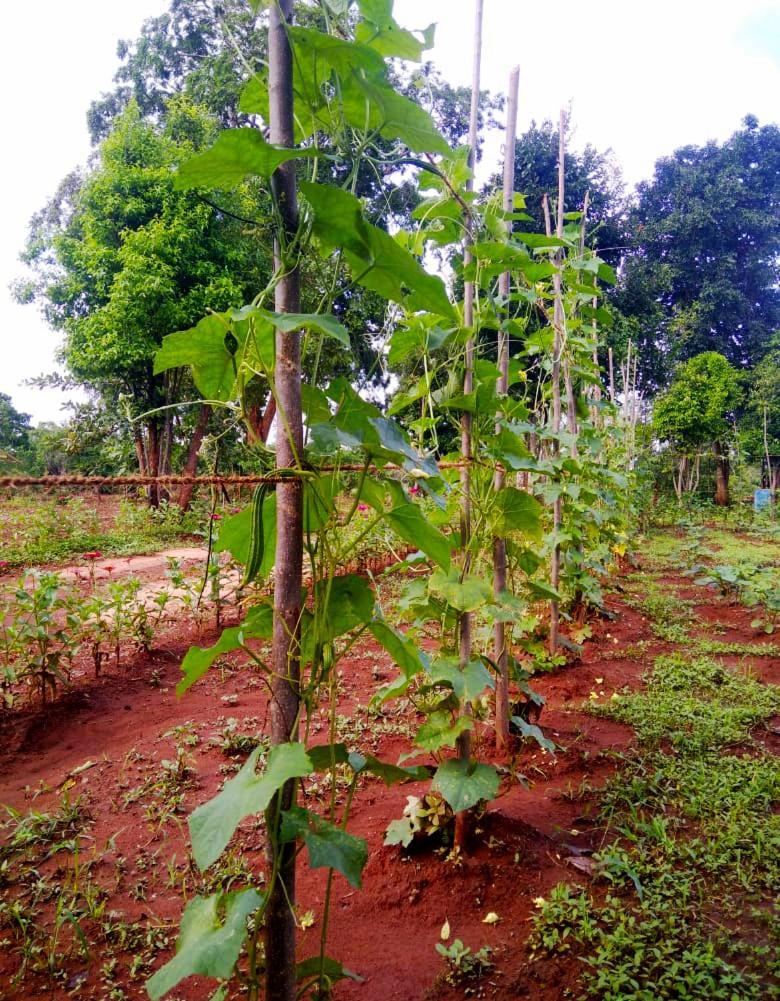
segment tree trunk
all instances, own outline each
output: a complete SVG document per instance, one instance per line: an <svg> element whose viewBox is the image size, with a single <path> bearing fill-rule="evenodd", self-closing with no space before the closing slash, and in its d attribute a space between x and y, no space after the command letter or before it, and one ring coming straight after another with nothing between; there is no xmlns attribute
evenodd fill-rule
<svg viewBox="0 0 780 1001"><path fill-rule="evenodd" d="M160 430L156 423L149 423L147 430L147 444L146 448L147 470L147 475L151 477L160 476ZM150 483L148 490L148 497L149 505L154 508L159 507L160 497L159 483Z"/></svg>
<svg viewBox="0 0 780 1001"><path fill-rule="evenodd" d="M276 412L276 400L270 394L264 408L259 405L249 405L245 413L249 434L249 444L266 444Z"/></svg>
<svg viewBox="0 0 780 1001"><path fill-rule="evenodd" d="M495 736L497 749L505 749L509 743L509 693L508 654L506 642L506 624L497 621L494 625L494 658L499 671L495 696ZM519 80L519 68L514 68L511 74L509 83L503 183L503 207L506 212L513 211L515 154ZM493 541L494 567L493 587L496 598L507 588L507 551L505 538L495 537ZM509 337L506 331L499 328L497 350L499 374L497 391L501 396L508 393ZM511 274L507 270L500 278L500 292L504 309L508 309L508 299L511 288ZM505 474L503 468L498 467L494 479L494 489L499 492L505 485ZM512 225L510 220L506 227L510 237ZM501 428L497 425L497 434Z"/></svg>
<svg viewBox="0 0 780 1001"><path fill-rule="evenodd" d="M300 633L303 554L303 480L297 477L276 486L277 518L272 659L273 673L271 697L271 743L276 745L298 739L300 672ZM270 840L277 843L278 875L270 887L266 915L266 1001L296 1001L296 924L294 910L296 844L278 845L280 813L295 803L296 785L291 780L275 796L266 814ZM285 147L294 146L293 63L285 27L293 19L293 0L280 0L270 5L268 30L270 142ZM300 467L303 450L301 393L300 333L276 331L275 379L278 405L283 417L277 437L276 460L278 468ZM278 168L270 181L281 222L275 243L275 268L282 274L275 291L276 312L300 312L300 278L298 269L289 258L298 223L295 161L289 161Z"/></svg>
<svg viewBox="0 0 780 1001"><path fill-rule="evenodd" d="M203 403L200 408L196 425L189 446L188 453L183 472L185 476L194 476L196 473L200 448L207 429L211 411L210 405ZM181 488L178 500L178 505L182 512L186 512L189 508L195 484L185 484Z"/></svg>
<svg viewBox="0 0 780 1001"><path fill-rule="evenodd" d="M146 454L142 431L138 424L133 423L133 437L140 475L143 476L147 475L147 463Z"/></svg>
<svg viewBox="0 0 780 1001"><path fill-rule="evenodd" d="M719 506L728 506L730 502L729 491L729 485L730 465L729 461L728 450L724 450L720 442L713 443L713 453L715 457L716 467L715 471L716 481L715 503Z"/></svg>

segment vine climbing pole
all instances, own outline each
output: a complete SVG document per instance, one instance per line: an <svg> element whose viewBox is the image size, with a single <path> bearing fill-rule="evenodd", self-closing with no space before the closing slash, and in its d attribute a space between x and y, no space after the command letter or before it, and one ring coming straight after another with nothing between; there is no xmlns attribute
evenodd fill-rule
<svg viewBox="0 0 780 1001"><path fill-rule="evenodd" d="M463 560L462 574L469 573L472 509L471 463L473 447L472 415L464 411L461 424L461 447L463 464L460 477L462 497L460 523ZM468 162L471 176L467 182L467 190L472 191L477 147L484 0L476 0L474 36L474 51L468 145ZM461 612L459 624L459 660L461 669L465 670L471 658L472 646L472 617L470 612ZM476 347L475 337L472 332L465 346L464 396L473 391L474 368ZM475 286L474 281L465 281L463 320L467 328L473 327L475 312L474 308ZM467 838L467 811L456 814L454 842L456 847L464 849ZM471 757L471 734L467 729L457 739L457 750L460 761L469 762ZM464 250L464 270L472 261L473 229L470 213L466 220L466 236Z"/></svg>
<svg viewBox="0 0 780 1001"><path fill-rule="evenodd" d="M508 658L505 622L496 620L494 627L494 659L499 671L496 687L495 706L495 731L497 748L505 749L509 742L509 699ZM514 67L509 79L503 179L503 208L506 213L512 213L514 206L514 178L519 86L519 67ZM496 598L507 588L507 550L505 537L495 536L493 544L494 570L493 588ZM497 337L497 357L499 372L497 390L500 397L508 393L509 348L509 333L500 326ZM500 276L499 291L503 306L507 313L511 286L511 273L507 271ZM500 466L495 470L494 487L497 492L505 486L505 470ZM511 219L507 219L507 234L511 238L512 224ZM499 412L496 433L500 433L500 420L502 416Z"/></svg>
<svg viewBox="0 0 780 1001"><path fill-rule="evenodd" d="M553 448L557 457L560 450L558 438L561 428L561 357L565 342L564 331L565 321L560 270L562 256L560 250L556 256L557 269L553 278L554 288L554 330L552 368L552 415L551 430L553 434ZM562 109L559 120L558 196L557 204L556 237L563 239L565 185L565 115ZM554 590L558 589L560 577L561 553L558 537L562 520L562 500L559 492L553 503L553 523L554 543L551 561L551 585ZM556 598L551 601L549 648L552 655L557 651L559 635L559 604ZM552 235L549 207L545 198L545 216L547 235Z"/></svg>
<svg viewBox="0 0 780 1001"><path fill-rule="evenodd" d="M271 744L283 744L297 739L299 710L301 593L303 557L303 482L293 475L288 481L277 483L277 537L275 557L271 713ZM280 813L294 804L295 781L288 781L273 799L267 811L268 843L276 844L275 861L278 873L271 883L266 914L266 996L269 1001L294 1001L296 994L295 939L295 843L279 844ZM299 468L303 451L301 393L300 332L276 331L275 391L277 410L276 464L279 469ZM286 28L293 15L293 0L276 0L270 4L268 37L270 142L287 148L294 146L293 69ZM276 312L300 312L300 275L292 251L298 224L295 160L290 160L279 167L270 179L278 223L274 249L276 273L280 275L275 291Z"/></svg>

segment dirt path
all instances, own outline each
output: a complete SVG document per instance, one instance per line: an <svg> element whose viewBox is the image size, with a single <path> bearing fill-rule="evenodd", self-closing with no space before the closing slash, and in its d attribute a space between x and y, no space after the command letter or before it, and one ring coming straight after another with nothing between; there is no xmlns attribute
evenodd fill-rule
<svg viewBox="0 0 780 1001"><path fill-rule="evenodd" d="M525 745L503 768L502 794L478 822L471 853L453 862L427 849L404 856L382 843L388 822L401 816L407 796L424 791L416 784L387 789L376 780L364 783L356 796L349 830L368 839L369 857L360 892L336 877L328 951L364 977L364 983L345 983L335 990L338 1001L416 1001L464 996L436 982L443 965L434 948L446 919L454 936L475 947L491 946L496 970L480 983L481 997L559 1001L576 981L578 962L528 965L524 946L536 900L561 880L587 882L588 856L602 844L603 832L592 816L588 789L602 785L617 766L616 755L631 748L632 729L588 714L582 707L590 700L607 700L618 690L638 688L654 657L670 648L654 636L649 623L616 592L607 601L615 620L598 619L580 661L554 674L534 678L534 687L548 699L540 724L561 749L555 757ZM197 876L188 863L185 815L211 796L242 759L226 753L226 732L265 733L268 703L258 674L231 655L180 700L174 694L180 659L191 640L207 646L214 634L197 637L178 626L151 658L135 663L131 677L110 679L31 722L19 750L0 762L0 801L19 809L52 810L65 789L72 800L81 797L92 854L88 878L107 889L106 908L129 926L166 929L170 951L182 909L181 892L197 890ZM407 748L415 720L402 711L371 718L362 709L378 683L397 674L385 653L372 643L362 643L342 666L340 740L394 762ZM64 1001L74 977L84 977L78 997L102 999L113 982L131 999L144 999L143 977L171 954L149 954L149 967L128 978L132 950L111 946L118 965L107 981L98 961L71 961L64 986L49 986L44 978L29 972L22 987L11 989L9 975L17 961L10 949L0 956L0 992L4 998L31 998L40 993ZM318 952L324 885L324 872L300 866L298 914L314 913L314 924L300 934L301 959ZM221 879L244 866L257 873L264 869L261 837L252 823L241 826L240 846L223 861ZM196 978L181 984L174 994L185 1001L206 1001L214 985ZM718 606L722 618L729 618L730 637L755 638L740 610ZM478 755L492 759L489 730L477 729ZM188 767L172 786L169 764L181 753ZM40 875L53 879L60 864L56 857L40 864ZM324 721L314 717L312 743L324 740ZM160 554L148 569L163 567L169 553L203 553L194 549ZM321 802L328 792L311 786L309 803ZM777 668L774 658L757 658L768 673ZM500 916L496 924L483 923L489 911Z"/></svg>
<svg viewBox="0 0 780 1001"><path fill-rule="evenodd" d="M153 554L124 557L111 557L95 560L92 568L83 560L78 564L63 567L56 571L66 580L74 580L89 581L92 574L97 582L129 576L148 576L163 577L171 560L177 560L183 567L205 563L208 556L207 549L200 547L181 547L164 550Z"/></svg>

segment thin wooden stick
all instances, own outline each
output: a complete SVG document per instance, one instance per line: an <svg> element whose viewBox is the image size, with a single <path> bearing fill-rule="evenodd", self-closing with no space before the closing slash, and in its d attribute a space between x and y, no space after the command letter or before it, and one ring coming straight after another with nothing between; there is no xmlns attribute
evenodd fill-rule
<svg viewBox="0 0 780 1001"><path fill-rule="evenodd" d="M495 702L495 735L497 748L504 749L509 745L509 696L508 659L505 623L497 621L494 625L494 659L499 671L496 687ZM511 71L509 82L503 180L503 208L509 214L514 206L514 183L519 81L519 66ZM496 600L507 587L507 550L505 538L495 537L493 543L494 567L493 587ZM498 394L504 396L508 393L509 337L507 330L499 328L497 339L497 357L499 372L497 387ZM507 271L500 276L499 289L503 306L506 311L511 287L511 273ZM505 473L502 467L498 465L494 478L494 488L497 492L504 487ZM511 237L512 227L511 220L507 220L507 234ZM496 433L500 431L500 424L496 423Z"/></svg>
<svg viewBox="0 0 780 1001"><path fill-rule="evenodd" d="M553 278L555 299L554 314L554 331L552 377L552 395L553 399L552 430L554 435L559 434L561 427L561 356L563 344L563 330L564 318L560 272L557 270ZM556 235L562 240L565 189L565 117L562 109L559 119L558 201ZM558 646L559 620L559 602L553 598L550 604L550 626L549 649L552 654L556 653ZM560 544L556 541L553 550L551 561L551 587L557 591L560 575ZM556 535L561 529L562 511L561 497L557 496L553 504L553 530ZM548 234L551 228L549 210L546 206L545 215ZM555 439L552 445L555 456L559 454L559 442ZM557 265L561 265L561 256L559 251L556 255Z"/></svg>
<svg viewBox="0 0 780 1001"><path fill-rule="evenodd" d="M472 454L472 425L471 414L464 412L461 423L461 452L466 464L461 471L461 546L463 553L463 575L469 572L472 515L470 461ZM473 179L477 152L484 0L476 0L475 13L473 69L468 143L469 147L468 161L471 175L467 183L468 190L473 190ZM462 612L459 622L459 661L462 669L466 668L471 659L472 643L472 617L470 612ZM473 391L475 356L475 340L473 335L468 338L465 349L464 396ZM464 291L464 324L468 329L474 325L474 308L475 286L473 281L466 281ZM457 848L465 849L468 838L468 821L465 811L456 815L454 843ZM463 762L471 759L471 733L467 730L458 737L457 746L458 757ZM472 220L469 214L464 251L464 268L468 268L473 259L471 247L473 243Z"/></svg>

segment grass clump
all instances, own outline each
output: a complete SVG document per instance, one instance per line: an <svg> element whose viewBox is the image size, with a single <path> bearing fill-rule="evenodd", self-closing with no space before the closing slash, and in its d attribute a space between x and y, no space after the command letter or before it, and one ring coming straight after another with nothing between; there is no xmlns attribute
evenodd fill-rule
<svg viewBox="0 0 780 1001"><path fill-rule="evenodd" d="M640 746L600 795L599 812L613 843L594 856L594 892L560 883L540 905L530 942L532 956L573 952L584 962L581 997L615 1001L755 1001L780 997L779 923L771 914L780 877L780 818L775 809L780 799L780 763L750 737L754 728L779 710L778 691L706 658L659 657L646 679L647 691L618 698L603 706L588 705L589 711L634 725Z"/></svg>
<svg viewBox="0 0 780 1001"><path fill-rule="evenodd" d="M677 653L657 658L650 674L646 679L649 691L625 696L618 695L605 705L591 704L588 708L593 714L607 716L634 726L642 743L656 746L664 741L688 752L711 750L740 743L748 738L752 729L780 709L780 699L775 689L764 685L745 674L730 669L706 657L691 659Z"/></svg>

